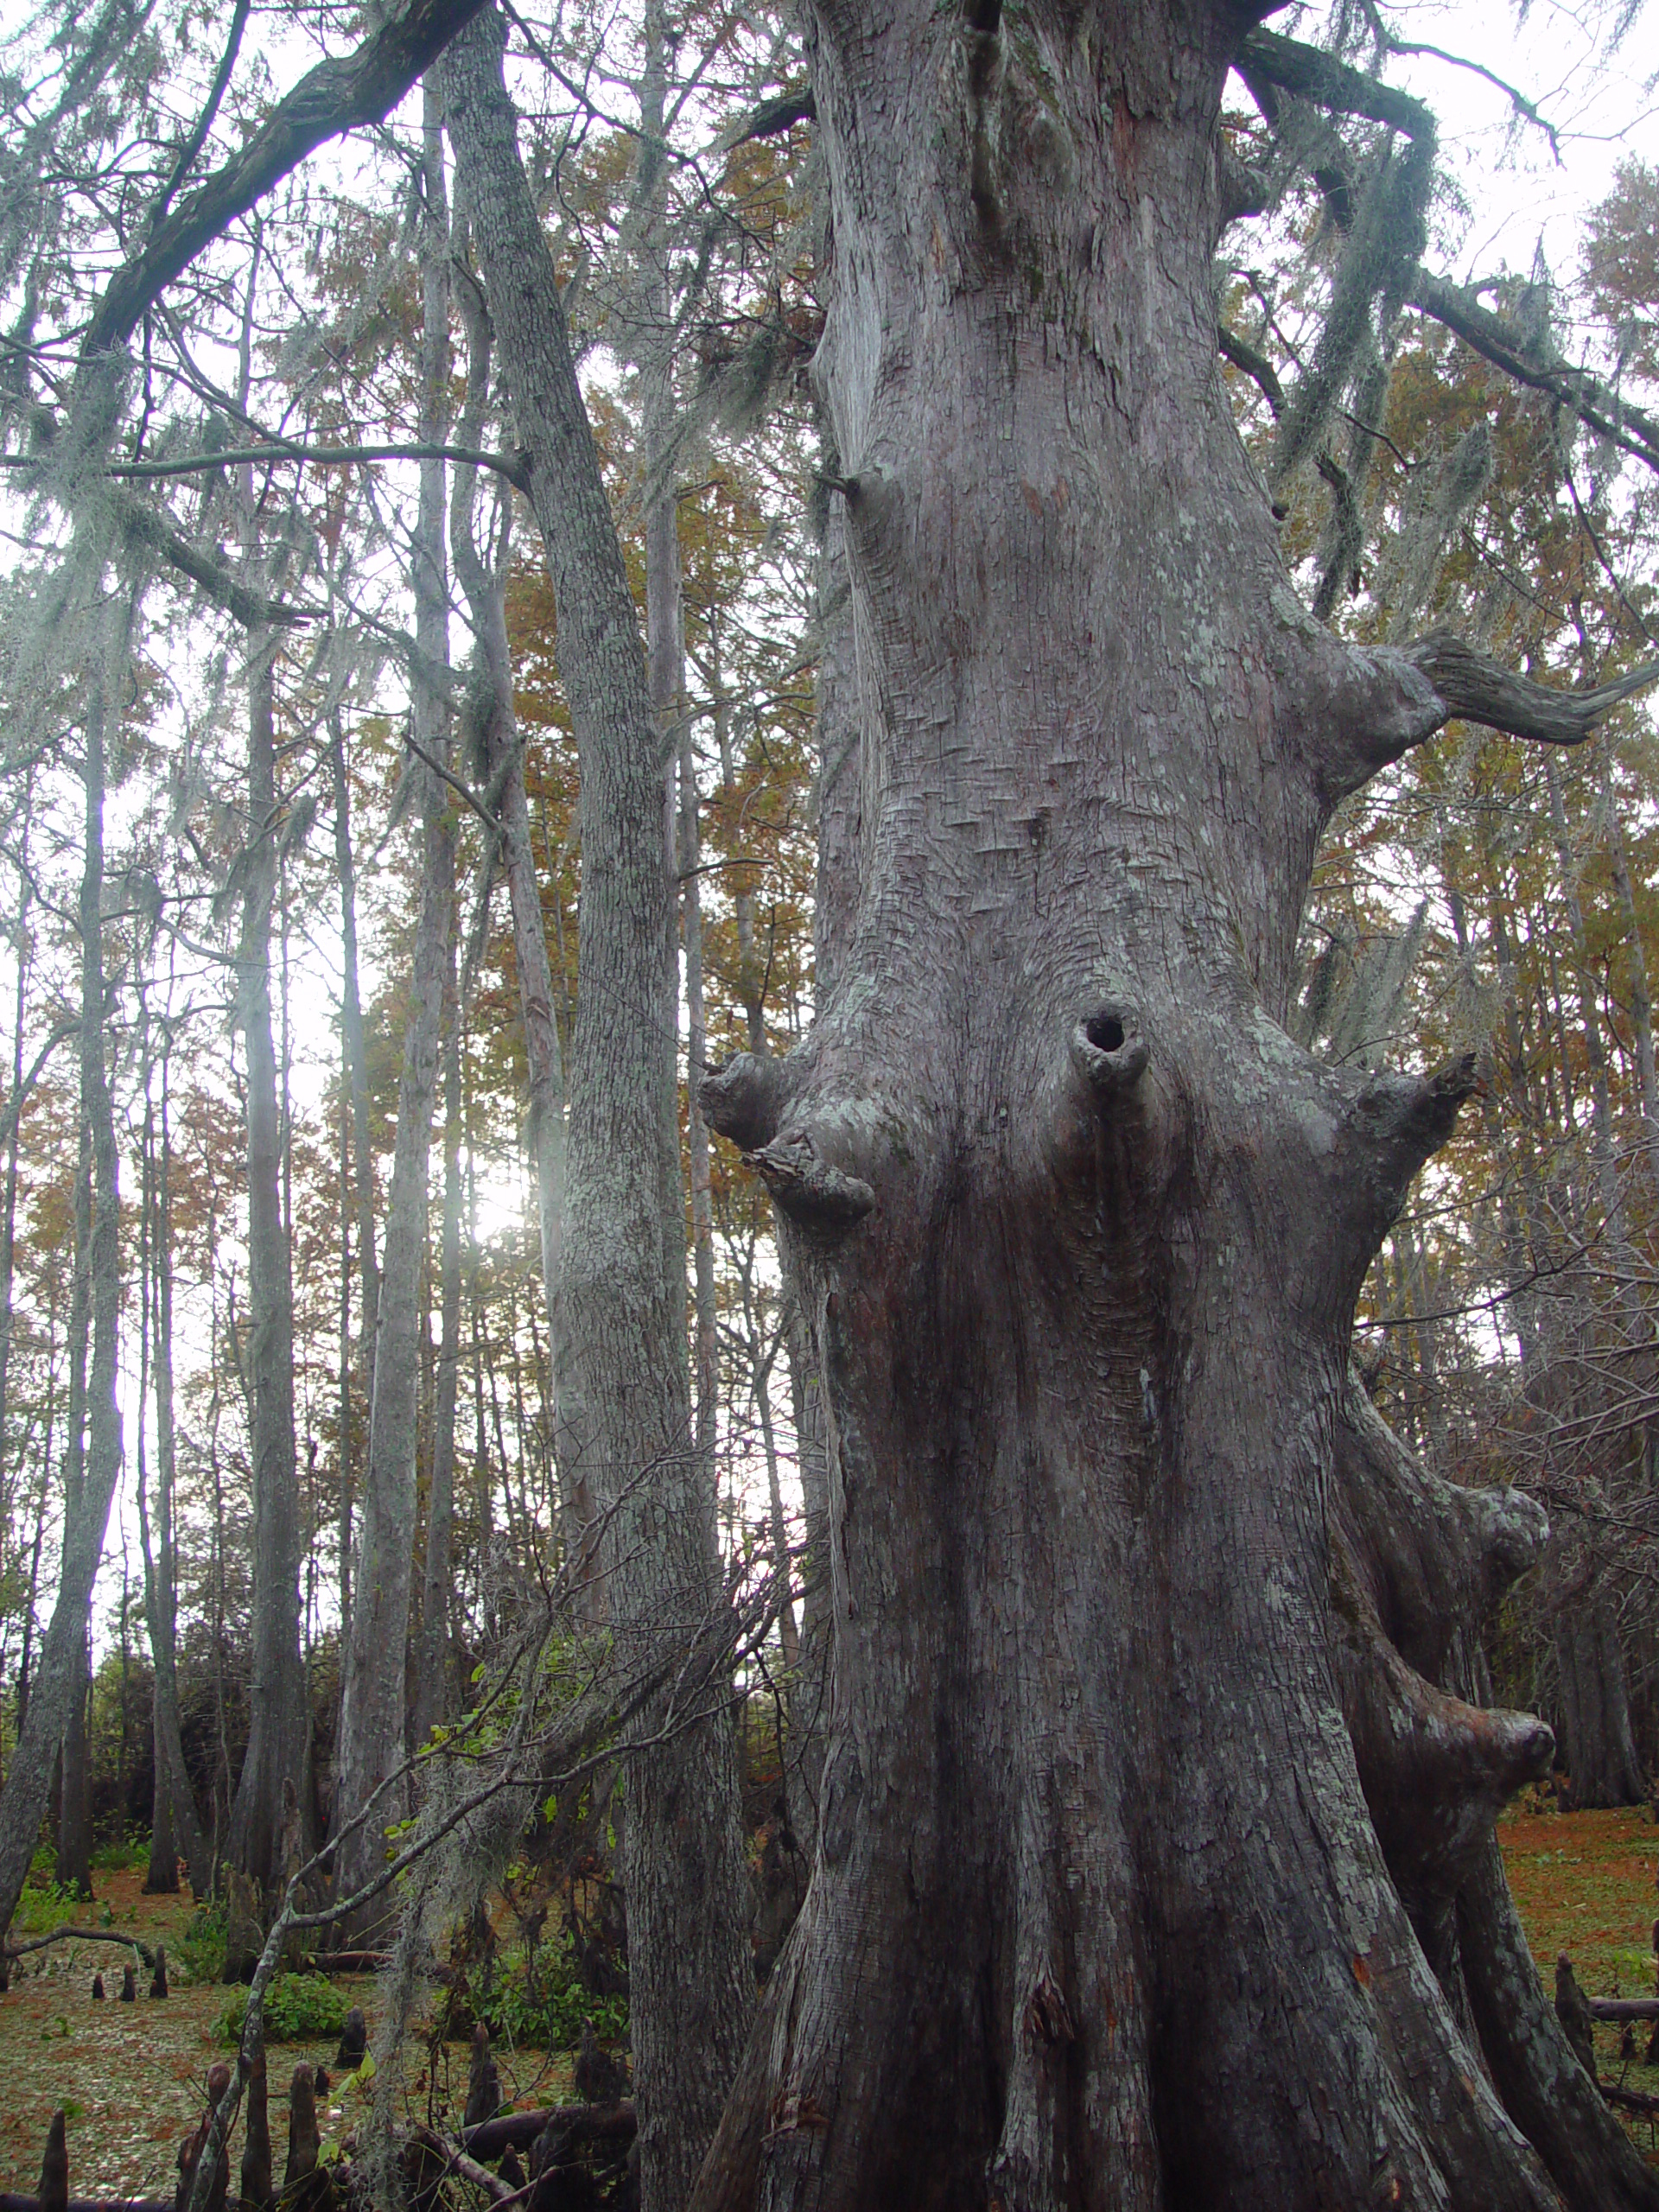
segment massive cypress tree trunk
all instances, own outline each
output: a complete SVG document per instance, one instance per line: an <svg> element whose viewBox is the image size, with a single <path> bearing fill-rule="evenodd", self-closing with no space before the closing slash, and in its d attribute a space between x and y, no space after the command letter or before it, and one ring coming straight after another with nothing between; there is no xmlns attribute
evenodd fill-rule
<svg viewBox="0 0 1659 2212"><path fill-rule="evenodd" d="M1459 711L1539 735L1586 726L1445 639L1372 653L1342 647L1288 589L1267 495L1240 448L1217 372L1211 254L1224 219L1218 103L1244 17L1216 0L1128 0L1096 10L819 0L809 31L833 244L829 322L817 365L843 471L860 758L848 933L811 1039L785 1063L741 1058L708 1084L709 1110L766 1178L814 1324L829 1407L836 1694L812 1885L694 2202L713 2207L918 2208L1545 2206L1555 2192L1470 2047L1470 2001L1500 2091L1578 2204L1652 2203L1659 2195L1592 2099L1560 2121L1553 2018L1505 2001L1514 1926L1486 1853L1497 1805L1550 1757L1542 1724L1462 1702L1465 1627L1537 1548L1542 1517L1522 1500L1432 1483L1386 1433L1349 1376L1355 1296L1414 1173L1449 1131L1470 1073L1376 1077L1318 1065L1284 1031L1300 910L1320 832L1338 799Z"/></svg>
<svg viewBox="0 0 1659 2212"><path fill-rule="evenodd" d="M1563 1745L1574 1805L1579 1808L1629 1805L1643 1802L1644 1782L1632 1732L1624 1668L1611 1592L1599 1582L1594 1560L1580 1560L1574 1580L1576 1586L1558 1613L1552 1630L1559 1670Z"/></svg>

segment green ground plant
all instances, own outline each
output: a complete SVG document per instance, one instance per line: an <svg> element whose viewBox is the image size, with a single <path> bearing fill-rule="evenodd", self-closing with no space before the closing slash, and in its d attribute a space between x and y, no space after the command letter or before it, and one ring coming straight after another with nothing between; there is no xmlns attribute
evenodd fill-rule
<svg viewBox="0 0 1659 2212"><path fill-rule="evenodd" d="M344 2024L348 2007L345 1997L327 1979L317 1974L299 1974L276 1975L267 1991L264 2004L264 2031L266 2042L311 2042L337 2034ZM219 2020L219 2032L225 2042L238 2042L246 2012L247 1992L239 1989Z"/></svg>
<svg viewBox="0 0 1659 2212"><path fill-rule="evenodd" d="M533 1952L514 1946L474 1967L467 1978L467 2008L474 2019L482 2021L493 2038L514 2046L529 2045L559 2050L574 2050L579 2043L583 2019L591 2019L600 2042L613 2045L627 2040L628 2005L625 1997L596 1998L579 1981L570 1939L564 1937L537 1947Z"/></svg>

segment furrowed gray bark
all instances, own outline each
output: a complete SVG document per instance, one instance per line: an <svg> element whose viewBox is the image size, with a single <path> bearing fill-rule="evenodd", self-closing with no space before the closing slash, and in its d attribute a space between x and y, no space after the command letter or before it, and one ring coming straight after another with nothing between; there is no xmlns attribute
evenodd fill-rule
<svg viewBox="0 0 1659 2212"><path fill-rule="evenodd" d="M231 1815L226 1856L266 1890L279 1881L283 1783L303 1789L308 1731L299 1632L301 1531L294 1421L292 1276L281 1204L282 1130L270 991L270 922L276 880L276 805L273 640L269 632L250 635L248 825L241 941L238 951L238 1009L247 1059L246 1132L249 1219L247 1372L253 1427L253 1582L249 1738Z"/></svg>
<svg viewBox="0 0 1659 2212"><path fill-rule="evenodd" d="M105 976L102 944L105 754L125 677L125 628L118 640L100 650L92 674L85 727L85 840L79 911L81 996L79 1112L90 1149L92 1204L86 1268L92 1351L85 1397L85 1444L80 1474L66 1502L58 1594L0 1800L0 1937L10 1926L38 1839L60 1741L82 1680L89 1610L122 1452L121 1418L116 1395L119 1306L118 1161L105 1052Z"/></svg>
<svg viewBox="0 0 1659 2212"><path fill-rule="evenodd" d="M160 1128L147 1147L151 1161L151 1271L141 1294L151 1301L156 1403L156 1465L153 1517L143 1487L138 1500L145 1618L152 1659L156 1756L176 1842L182 1850L191 1887L198 1898L207 1898L212 1885L212 1858L200 1824L182 1749L176 1670L176 1554L173 1522L176 1484L176 1433L174 1395L171 1164L168 1093L170 1052L164 1047L161 1058Z"/></svg>
<svg viewBox="0 0 1659 2212"><path fill-rule="evenodd" d="M284 1136L272 1023L271 919L276 885L278 815L275 699L276 633L266 626L248 632L248 809L244 851L241 931L237 957L237 1019L244 1037L247 1071L245 1117L248 1215L248 1333L242 1381L250 1402L252 1470L252 1580L249 1737L228 1821L226 1856L263 1889L274 1891L281 1879L282 1812L285 1786L308 1808L308 1710L299 1638L302 1535L294 1415L292 1271L282 1200ZM241 308L238 397L245 408L251 388L254 319L262 248L257 223ZM264 569L251 467L237 472L238 526L245 569L256 575Z"/></svg>
<svg viewBox="0 0 1659 2212"><path fill-rule="evenodd" d="M1246 23L1224 0L1127 0L1104 15L816 0L807 33L834 251L817 379L829 414L848 551L847 721L858 783L828 820L853 867L812 1036L785 1064L723 1070L704 1096L772 1188L827 1397L829 1586L836 1669L812 1879L692 2202L695 2212L1064 2212L1415 2204L1516 2211L1602 2202L1583 2176L1611 2151L1586 2113L1567 2124L1588 2167L1494 2093L1473 2038L1458 1907L1482 1877L1497 1809L1551 1754L1541 1722L1477 1707L1432 1616L1449 1605L1459 1635L1539 1548L1537 1510L1436 1487L1356 1411L1347 1360L1356 1296L1417 1172L1450 1132L1473 1068L1373 1077L1319 1064L1286 1033L1297 927L1319 836L1338 796L1458 712L1571 742L1609 702L1519 684L1442 639L1401 652L1355 653L1323 631L1287 587L1270 507L1238 442L1217 363L1211 253L1229 208L1219 148L1221 93ZM1501 2037L1504 2063L1543 2087L1524 2037ZM1370 97L1347 71L1319 97Z"/></svg>
<svg viewBox="0 0 1659 2212"><path fill-rule="evenodd" d="M446 481L442 461L423 461L410 569L416 621L410 712L422 806L422 880L380 1277L368 1445L350 1628L342 1667L334 1815L337 1893L345 1897L370 1879L384 1859L384 1827L403 1816L408 1793L394 1789L380 1818L344 1831L405 1756L407 1654L416 1509L422 1278L427 1248L428 1167L447 977L452 976L455 864L453 802L435 768L449 766L448 588L445 549ZM425 89L423 243L422 438L438 442L448 421L448 242L438 89L429 78Z"/></svg>
<svg viewBox="0 0 1659 2212"><path fill-rule="evenodd" d="M582 969L571 1064L564 1246L559 1295L563 1458L612 1508L605 1554L607 1609L620 1649L646 1651L666 1624L700 1621L722 1604L712 1505L691 1452L683 1332L683 1259L675 1088L674 899L664 836L664 785L671 752L657 726L627 580L572 362L556 278L515 144L516 120L502 80L502 24L492 10L452 46L442 67L447 118L558 609L558 660L582 760ZM636 2093L647 2212L681 2205L734 2069L753 1999L729 1713L674 1713L670 1694L630 1726L624 1742L682 1723L669 1742L629 1764L625 1840Z"/></svg>

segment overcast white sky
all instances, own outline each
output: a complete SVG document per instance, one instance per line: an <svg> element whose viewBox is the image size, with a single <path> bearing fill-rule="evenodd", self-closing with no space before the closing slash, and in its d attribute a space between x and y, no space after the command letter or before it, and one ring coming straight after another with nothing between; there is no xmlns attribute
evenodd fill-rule
<svg viewBox="0 0 1659 2212"><path fill-rule="evenodd" d="M1422 0L1422 4L1392 7L1389 15L1403 37L1435 45L1482 66L1522 93L1556 129L1561 156L1558 165L1542 133L1523 124L1517 130L1510 101L1476 75L1426 57L1397 64L1395 77L1427 101L1440 119L1446 165L1470 200L1473 215L1448 273L1465 280L1530 268L1539 240L1558 278L1574 267L1577 219L1581 211L1606 195L1621 160L1659 156L1659 0L1649 0L1610 59L1606 33L1616 10L1601 0L1535 0L1519 25L1513 7L1472 0Z"/></svg>

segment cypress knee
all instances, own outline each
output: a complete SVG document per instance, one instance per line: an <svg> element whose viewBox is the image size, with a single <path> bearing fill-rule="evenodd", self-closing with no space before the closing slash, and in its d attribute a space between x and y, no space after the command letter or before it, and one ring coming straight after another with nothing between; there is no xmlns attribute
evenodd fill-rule
<svg viewBox="0 0 1659 2212"><path fill-rule="evenodd" d="M321 2144L315 2096L315 2075L312 2064L302 2062L295 2070L289 2091L289 2133L283 2184L284 2196L316 2170Z"/></svg>
<svg viewBox="0 0 1659 2212"><path fill-rule="evenodd" d="M253 2059L247 2084L245 2143L240 2169L240 2196L245 2212L264 2212L273 2201L273 2164L269 2125L267 2064L263 2047Z"/></svg>
<svg viewBox="0 0 1659 2212"><path fill-rule="evenodd" d="M366 2024L365 2016L360 2007L353 2005L347 2012L342 2029L336 2055L336 2065L344 2069L355 2070L361 2064L366 2048Z"/></svg>
<svg viewBox="0 0 1659 2212"><path fill-rule="evenodd" d="M481 2021L474 2029L467 2094L463 2115L464 2125L470 2127L493 2118L500 2103L498 2069L491 2051L487 2030Z"/></svg>
<svg viewBox="0 0 1659 2212"><path fill-rule="evenodd" d="M60 2107L52 2116L44 2152L38 2195L41 2212L67 2212L68 2199L68 2169L65 2111Z"/></svg>

